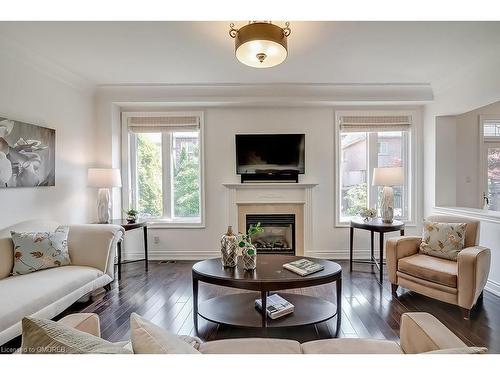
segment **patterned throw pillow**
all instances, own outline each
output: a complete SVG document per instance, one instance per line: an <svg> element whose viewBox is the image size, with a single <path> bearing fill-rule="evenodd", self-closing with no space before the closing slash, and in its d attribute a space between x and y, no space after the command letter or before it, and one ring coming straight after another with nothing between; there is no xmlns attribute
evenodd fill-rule
<svg viewBox="0 0 500 375"><path fill-rule="evenodd" d="M423 241L420 245L420 253L445 259L456 260L459 252L464 248L465 233L467 224L465 223L441 223L424 221Z"/></svg>
<svg viewBox="0 0 500 375"><path fill-rule="evenodd" d="M65 226L60 226L53 232L11 232L12 239L14 244L14 265L12 275L21 275L44 269L62 266L70 264L70 260L67 242L69 227Z"/></svg>

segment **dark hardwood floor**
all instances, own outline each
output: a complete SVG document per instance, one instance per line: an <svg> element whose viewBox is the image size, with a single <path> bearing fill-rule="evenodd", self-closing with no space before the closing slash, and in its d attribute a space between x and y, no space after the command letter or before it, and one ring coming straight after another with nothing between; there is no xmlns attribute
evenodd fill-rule
<svg viewBox="0 0 500 375"><path fill-rule="evenodd" d="M390 285L386 279L382 288L378 282L376 274L371 272L372 265L356 264L354 273L349 273L347 261L339 261L343 268L343 314L340 337L357 337L399 340L399 322L402 313L410 311L423 311L431 313L439 319L465 342L470 345L488 347L491 353L500 353L500 298L488 292L484 294L483 303L474 310L470 321L463 320L459 308L407 291L399 290L397 300L391 296ZM133 263L122 266L122 280L113 282L111 291L95 293L92 301L84 303L76 303L59 317L75 312L94 312L100 315L103 338L113 341L127 340L129 336L129 317L132 312L136 312L160 326L178 334L194 335L192 309L191 268L194 262L178 261L173 263L150 262L149 272L145 273L143 263ZM330 338L335 332L335 318L328 322L308 327L270 330L266 332L256 329L239 329L222 327L199 318L199 335L203 340L255 336L261 336L297 339L302 342L322 338ZM335 302L335 288L333 284L304 289L292 290L291 292L320 296ZM238 290L212 286L200 282L200 300L228 293L242 292Z"/></svg>

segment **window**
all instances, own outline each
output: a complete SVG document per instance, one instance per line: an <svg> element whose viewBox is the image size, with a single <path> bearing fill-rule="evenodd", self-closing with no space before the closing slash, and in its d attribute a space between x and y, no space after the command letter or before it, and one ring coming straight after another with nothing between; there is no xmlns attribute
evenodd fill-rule
<svg viewBox="0 0 500 375"><path fill-rule="evenodd" d="M378 144L378 155L388 155L388 147L389 143L384 141L379 141Z"/></svg>
<svg viewBox="0 0 500 375"><path fill-rule="evenodd" d="M124 206L137 209L141 217L174 225L202 225L203 221L202 120L201 113L190 114L166 113L123 113L123 120L128 158L127 165L129 183Z"/></svg>
<svg viewBox="0 0 500 375"><path fill-rule="evenodd" d="M480 148L481 150L481 170L483 185L483 191L481 199L481 208L487 204L489 210L500 211L500 119L490 118L487 116L481 116L480 124L481 142Z"/></svg>
<svg viewBox="0 0 500 375"><path fill-rule="evenodd" d="M403 167L405 172L405 185L394 187L395 208L394 214L397 219L410 220L410 194L409 185L410 175L410 154L411 116L340 116L338 118L337 145L339 158L337 178L337 197L338 207L336 216L338 223L345 223L359 214L363 208L378 208L378 200L383 187L371 186L373 169L377 167Z"/></svg>

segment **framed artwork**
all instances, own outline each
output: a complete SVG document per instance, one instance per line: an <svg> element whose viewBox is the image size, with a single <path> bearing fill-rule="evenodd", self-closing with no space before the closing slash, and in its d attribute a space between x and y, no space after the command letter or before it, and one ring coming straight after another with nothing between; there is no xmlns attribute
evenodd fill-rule
<svg viewBox="0 0 500 375"><path fill-rule="evenodd" d="M0 117L0 188L51 186L55 186L55 130L2 117Z"/></svg>

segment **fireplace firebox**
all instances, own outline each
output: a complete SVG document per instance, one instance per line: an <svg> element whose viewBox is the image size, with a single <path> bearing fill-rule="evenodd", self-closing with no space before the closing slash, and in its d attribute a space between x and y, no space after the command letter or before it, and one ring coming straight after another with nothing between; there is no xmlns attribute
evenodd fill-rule
<svg viewBox="0 0 500 375"><path fill-rule="evenodd" d="M260 223L264 231L252 237L252 244L257 248L257 253L270 254L295 255L295 214L246 214L246 225L248 230L250 226Z"/></svg>

